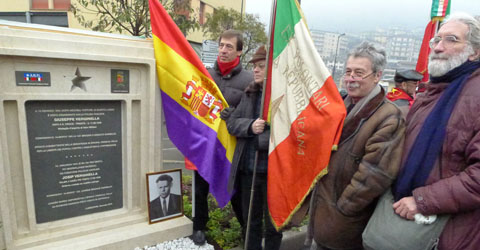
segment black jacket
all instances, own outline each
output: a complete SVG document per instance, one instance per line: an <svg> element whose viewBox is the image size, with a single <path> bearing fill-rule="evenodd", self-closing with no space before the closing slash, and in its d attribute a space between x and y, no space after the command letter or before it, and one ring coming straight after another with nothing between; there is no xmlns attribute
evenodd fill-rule
<svg viewBox="0 0 480 250"><path fill-rule="evenodd" d="M224 97L230 107L236 107L240 101L243 93L249 83L253 81L253 73L244 69L240 63L228 74L224 76L220 73L217 62L215 62L214 68L209 69L208 71L217 85Z"/></svg>
<svg viewBox="0 0 480 250"><path fill-rule="evenodd" d="M167 214L165 216L162 209L160 196L150 202L150 219L152 220L160 218L166 216L181 213L182 201L182 199L180 195L172 194L170 194L168 204Z"/></svg>
<svg viewBox="0 0 480 250"><path fill-rule="evenodd" d="M257 173L267 173L267 166L268 150L270 134L270 130L268 126L266 126L264 132L258 135L252 134L251 125L259 116L258 114L260 109L262 93L258 87L252 83L251 83L244 93L240 102L227 121L227 128L229 133L237 137L237 142L233 158L228 187L228 191L232 192L235 185L236 177L240 169L248 173L253 173L254 156L251 152L259 151L257 170Z"/></svg>

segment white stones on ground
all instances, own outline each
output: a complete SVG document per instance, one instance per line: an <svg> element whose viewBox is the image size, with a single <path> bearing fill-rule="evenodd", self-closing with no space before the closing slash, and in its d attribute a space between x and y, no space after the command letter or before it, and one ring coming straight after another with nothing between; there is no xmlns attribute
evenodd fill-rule
<svg viewBox="0 0 480 250"><path fill-rule="evenodd" d="M144 246L143 248L137 247L133 250L214 250L214 247L206 242L204 245L200 246L195 245L193 241L190 238L186 237L185 238L181 238L170 241L159 243L153 246Z"/></svg>

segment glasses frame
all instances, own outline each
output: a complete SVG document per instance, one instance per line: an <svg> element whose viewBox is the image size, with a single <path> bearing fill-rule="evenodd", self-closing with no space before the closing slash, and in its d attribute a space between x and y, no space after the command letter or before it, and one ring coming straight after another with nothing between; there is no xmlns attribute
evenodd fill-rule
<svg viewBox="0 0 480 250"><path fill-rule="evenodd" d="M460 40L454 35L447 35L443 37L437 36L433 37L429 42L429 47L432 49L436 47L440 42L443 42L443 45L446 47L451 47L458 43L460 43Z"/></svg>
<svg viewBox="0 0 480 250"><path fill-rule="evenodd" d="M349 77L354 81L360 81L365 79L369 77L375 73L373 70L371 73L370 73L362 77L363 76L356 76L351 74L355 73L353 71L349 73L348 75L346 71L343 76L345 77L343 78L348 77ZM345 78L344 80L346 80Z"/></svg>
<svg viewBox="0 0 480 250"><path fill-rule="evenodd" d="M262 70L266 68L267 64L266 66L266 63L261 64L256 62L257 63L253 63L253 68L251 69L254 69L258 67L258 68Z"/></svg>

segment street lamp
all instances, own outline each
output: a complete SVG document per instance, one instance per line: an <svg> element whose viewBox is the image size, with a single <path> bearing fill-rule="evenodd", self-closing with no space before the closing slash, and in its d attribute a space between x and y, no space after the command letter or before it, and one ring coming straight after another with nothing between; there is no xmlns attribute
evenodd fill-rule
<svg viewBox="0 0 480 250"><path fill-rule="evenodd" d="M341 37L345 35L345 33L340 34L337 38L336 49L335 53L334 62L332 73L332 77L335 81L335 76L336 64L338 49L339 45L339 41Z"/></svg>

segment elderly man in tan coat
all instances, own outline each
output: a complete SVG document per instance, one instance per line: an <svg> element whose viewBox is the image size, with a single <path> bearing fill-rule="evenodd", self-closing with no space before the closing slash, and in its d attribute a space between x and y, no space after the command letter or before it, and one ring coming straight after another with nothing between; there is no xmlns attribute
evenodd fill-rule
<svg viewBox="0 0 480 250"><path fill-rule="evenodd" d="M331 156L327 175L320 179L314 191L311 216L310 220L314 239L319 249L362 249L362 233L375 207L377 198L389 188L398 173L405 128L405 123L400 110L392 103L385 98L385 91L378 84L381 78L383 69L386 63L386 55L384 51L371 44L364 42L349 54L344 75L344 82L348 95L344 101L347 108L347 114L338 148Z"/></svg>

